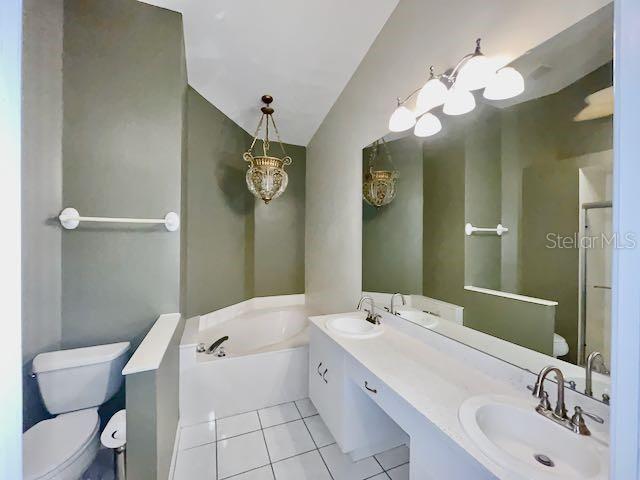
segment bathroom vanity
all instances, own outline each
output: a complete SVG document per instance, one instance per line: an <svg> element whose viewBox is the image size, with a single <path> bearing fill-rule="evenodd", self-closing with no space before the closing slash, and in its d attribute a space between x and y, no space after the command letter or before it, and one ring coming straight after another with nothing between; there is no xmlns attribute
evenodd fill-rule
<svg viewBox="0 0 640 480"><path fill-rule="evenodd" d="M606 479L608 475L608 409L604 405L569 391L565 404L571 413L576 404L605 418L604 426L586 419L592 436L581 436L539 415L535 410L538 401L525 386L536 380L531 374L391 315L384 313L381 326L370 326L362 312L311 317L309 378L310 396L341 449L355 460L402 443L408 443L411 451L410 479L556 479ZM546 387L551 402L555 401L556 384L547 380ZM358 331L356 319L361 322L362 329ZM554 466L540 463L548 459Z"/></svg>

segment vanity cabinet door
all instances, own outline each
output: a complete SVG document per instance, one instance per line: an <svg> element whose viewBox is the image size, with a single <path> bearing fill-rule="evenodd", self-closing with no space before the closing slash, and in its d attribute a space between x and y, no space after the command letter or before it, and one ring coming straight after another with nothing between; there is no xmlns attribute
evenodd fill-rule
<svg viewBox="0 0 640 480"><path fill-rule="evenodd" d="M309 355L309 395L320 415L341 448L344 446L343 437L344 384L344 351L328 337L315 325L311 325L310 332Z"/></svg>

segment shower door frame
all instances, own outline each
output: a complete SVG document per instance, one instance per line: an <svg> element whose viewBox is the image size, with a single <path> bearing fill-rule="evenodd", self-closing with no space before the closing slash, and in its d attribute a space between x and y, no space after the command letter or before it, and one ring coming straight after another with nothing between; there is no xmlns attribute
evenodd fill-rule
<svg viewBox="0 0 640 480"><path fill-rule="evenodd" d="M577 364L581 366L586 364L586 331L587 309L587 248L580 245L581 253L581 280L580 278L581 300L580 319L578 327L578 341ZM586 228L588 228L587 219L588 211L597 209L612 208L612 201L599 201L597 202L589 202L581 204L582 222L582 238L586 237Z"/></svg>

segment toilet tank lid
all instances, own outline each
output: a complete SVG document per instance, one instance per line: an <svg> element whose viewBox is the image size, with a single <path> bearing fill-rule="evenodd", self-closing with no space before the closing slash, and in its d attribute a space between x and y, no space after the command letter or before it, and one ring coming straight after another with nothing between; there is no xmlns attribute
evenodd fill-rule
<svg viewBox="0 0 640 480"><path fill-rule="evenodd" d="M128 351L130 346L130 342L121 342L117 343L56 351L38 354L33 360L32 369L33 373L39 373L107 362L114 360Z"/></svg>

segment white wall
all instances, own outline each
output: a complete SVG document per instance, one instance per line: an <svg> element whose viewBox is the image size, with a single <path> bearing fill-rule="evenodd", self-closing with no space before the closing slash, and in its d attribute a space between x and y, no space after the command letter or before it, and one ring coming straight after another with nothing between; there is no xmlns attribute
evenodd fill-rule
<svg viewBox="0 0 640 480"><path fill-rule="evenodd" d="M387 121L395 106L395 98L407 94L426 80L428 66L433 63L439 70L449 68L462 56L472 50L476 37L483 37L483 49L487 54L504 56L507 61L515 58L607 4L609 0L542 0L534 2L526 0L494 0L483 2L481 8L475 0L451 0L445 3L438 0L401 0L356 71L309 144L307 154L306 207L306 291L308 300L313 307L325 312L352 310L361 292L362 249L361 190L361 149L373 140L387 133Z"/></svg>
<svg viewBox="0 0 640 480"><path fill-rule="evenodd" d="M22 0L3 0L0 4L0 202L3 207L3 233L0 237L0 303L2 307L2 343L0 353L0 479L20 479L22 474L21 455L21 350L21 275L20 252L20 146L21 109L20 105L21 89L21 48Z"/></svg>

